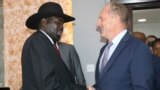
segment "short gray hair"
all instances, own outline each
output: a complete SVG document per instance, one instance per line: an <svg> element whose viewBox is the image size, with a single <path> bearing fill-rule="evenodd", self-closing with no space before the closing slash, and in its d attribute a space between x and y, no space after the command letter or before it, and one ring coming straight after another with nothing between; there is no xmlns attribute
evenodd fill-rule
<svg viewBox="0 0 160 90"><path fill-rule="evenodd" d="M118 15L120 18L121 22L125 24L127 26L129 18L129 12L126 6L117 2L111 2L107 5L109 5L109 13L113 15Z"/></svg>

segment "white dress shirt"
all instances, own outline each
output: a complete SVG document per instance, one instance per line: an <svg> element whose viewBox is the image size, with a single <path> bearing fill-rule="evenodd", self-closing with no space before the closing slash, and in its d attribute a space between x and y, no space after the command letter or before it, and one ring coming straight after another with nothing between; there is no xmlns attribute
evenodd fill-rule
<svg viewBox="0 0 160 90"><path fill-rule="evenodd" d="M46 37L47 35L47 37L54 46L54 43L52 39L47 33L42 30L40 30ZM59 48L57 44L56 42L56 46L59 50Z"/></svg>
<svg viewBox="0 0 160 90"><path fill-rule="evenodd" d="M125 30L124 30L117 35L112 41L112 45L109 50L109 53L107 61L108 63L108 61L117 47L119 43L124 36L127 32L126 28ZM104 50L103 53L100 59L100 63L99 67L101 67L102 61L104 54Z"/></svg>

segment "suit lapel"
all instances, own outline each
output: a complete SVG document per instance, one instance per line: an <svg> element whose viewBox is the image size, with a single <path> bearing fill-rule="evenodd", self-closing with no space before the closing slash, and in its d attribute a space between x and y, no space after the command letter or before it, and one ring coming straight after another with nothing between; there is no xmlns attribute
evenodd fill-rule
<svg viewBox="0 0 160 90"><path fill-rule="evenodd" d="M122 52L123 51L127 44L127 40L129 39L129 35L127 32L124 37L122 39L113 53L106 65L102 73L102 75L101 79L105 76L107 76L103 74L106 74L108 72L112 65L117 59L121 51Z"/></svg>
<svg viewBox="0 0 160 90"><path fill-rule="evenodd" d="M74 83L75 83L75 81L73 77L65 64L61 58L57 55L54 55L58 53L54 50L54 49L51 42L49 40L42 32L38 31L37 32L46 42L44 43L48 45L48 49L46 50L49 50L50 54L50 57L51 55L54 62L53 64L54 66L55 69L56 67L55 71L57 71L57 72L62 74L63 76L65 72L66 77L67 76L71 78L67 80L69 80Z"/></svg>
<svg viewBox="0 0 160 90"><path fill-rule="evenodd" d="M100 63L100 60L104 50L107 45L106 43L101 49L100 52L96 66L96 72L95 75L97 81L98 79L99 81L100 75L99 72L100 74L99 68L100 64L99 66ZM97 82L99 82L98 80Z"/></svg>

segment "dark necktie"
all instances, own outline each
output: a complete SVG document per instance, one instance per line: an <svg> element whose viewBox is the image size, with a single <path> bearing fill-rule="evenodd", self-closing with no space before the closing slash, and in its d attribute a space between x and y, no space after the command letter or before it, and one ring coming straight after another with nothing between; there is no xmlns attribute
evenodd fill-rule
<svg viewBox="0 0 160 90"><path fill-rule="evenodd" d="M60 57L62 60L60 52L56 45L57 44L53 44L53 46L56 52Z"/></svg>
<svg viewBox="0 0 160 90"><path fill-rule="evenodd" d="M100 72L101 74L103 70L106 65L106 64L108 61L109 52L110 48L111 47L113 43L111 42L109 42L104 51L104 53L101 64L100 68Z"/></svg>

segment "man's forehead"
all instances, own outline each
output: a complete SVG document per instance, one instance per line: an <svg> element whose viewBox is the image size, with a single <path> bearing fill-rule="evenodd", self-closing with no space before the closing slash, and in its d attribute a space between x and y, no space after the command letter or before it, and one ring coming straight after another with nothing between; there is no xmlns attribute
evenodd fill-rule
<svg viewBox="0 0 160 90"><path fill-rule="evenodd" d="M108 13L106 12L109 10L109 6L107 5L105 5L101 11L100 14Z"/></svg>
<svg viewBox="0 0 160 90"><path fill-rule="evenodd" d="M109 5L108 4L104 6L103 11L105 11L109 10Z"/></svg>
<svg viewBox="0 0 160 90"><path fill-rule="evenodd" d="M53 19L58 19L63 20L63 18L61 17L56 16L52 16L48 18Z"/></svg>

